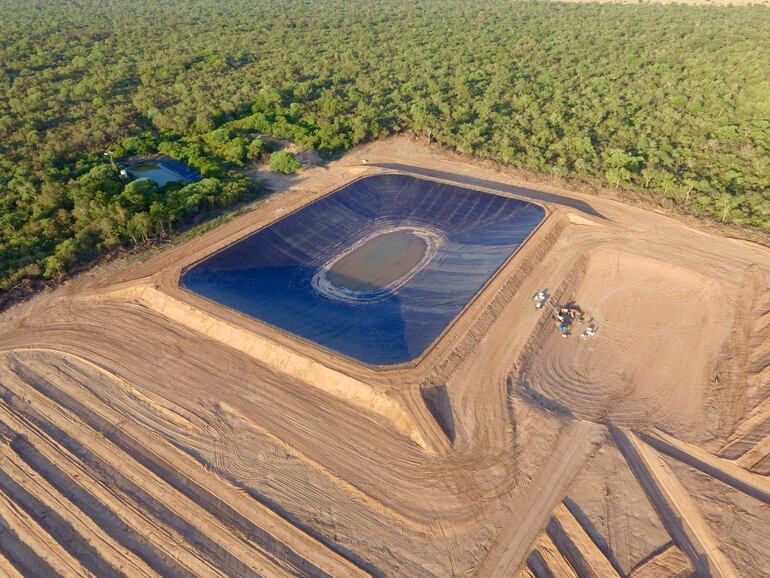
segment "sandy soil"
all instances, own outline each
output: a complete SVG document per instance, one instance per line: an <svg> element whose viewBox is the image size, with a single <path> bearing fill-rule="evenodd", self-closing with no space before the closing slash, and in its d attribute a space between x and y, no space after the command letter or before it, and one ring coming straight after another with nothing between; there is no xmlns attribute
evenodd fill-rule
<svg viewBox="0 0 770 578"><path fill-rule="evenodd" d="M0 315L0 564L11 575L446 576L619 576L762 575L770 504L770 252L759 245L718 237L653 212L549 187L531 190L514 178L400 137L367 145L326 166L310 167L281 181L282 190L250 212L199 238L139 261L110 263ZM395 170L539 201L550 213L541 226L419 360L398 367L361 366L185 292L178 283L180 273L198 260L360 175ZM593 338L560 337L549 306L537 311L531 296L546 288L554 305L576 302L599 329Z"/></svg>

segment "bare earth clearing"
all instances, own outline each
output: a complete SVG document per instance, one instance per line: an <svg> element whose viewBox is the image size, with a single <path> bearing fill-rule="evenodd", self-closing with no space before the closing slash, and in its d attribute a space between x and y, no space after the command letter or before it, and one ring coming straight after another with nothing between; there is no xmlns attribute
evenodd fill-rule
<svg viewBox="0 0 770 578"><path fill-rule="evenodd" d="M770 252L758 245L709 235L661 215L602 199L541 187L542 194L523 189L508 176L458 161L399 136L360 148L328 166L306 169L259 208L201 237L135 264L112 263L0 315L0 568L10 575L361 576L770 576L770 306ZM358 176L393 170L536 200L550 213L540 227L417 363L387 368L361 366L190 294L178 286L183 268ZM554 304L578 302L599 328L595 337L562 339L547 308L536 310L531 296L547 287Z"/></svg>

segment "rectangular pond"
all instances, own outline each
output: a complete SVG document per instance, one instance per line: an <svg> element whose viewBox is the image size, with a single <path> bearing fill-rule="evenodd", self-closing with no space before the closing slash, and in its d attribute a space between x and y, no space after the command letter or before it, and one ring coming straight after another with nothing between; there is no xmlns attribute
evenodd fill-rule
<svg viewBox="0 0 770 578"><path fill-rule="evenodd" d="M183 163L172 159L163 157L164 158L151 159L138 162L130 165L127 169L130 174L136 179L143 178L147 178L155 182L157 185L162 186L170 182L178 182L187 183L200 180L201 176L195 171Z"/></svg>
<svg viewBox="0 0 770 578"><path fill-rule="evenodd" d="M398 364L415 359L422 354L546 216L543 207L521 200L400 174L387 174L362 178L310 204L194 265L182 277L181 284L192 292L333 351L370 365Z"/></svg>

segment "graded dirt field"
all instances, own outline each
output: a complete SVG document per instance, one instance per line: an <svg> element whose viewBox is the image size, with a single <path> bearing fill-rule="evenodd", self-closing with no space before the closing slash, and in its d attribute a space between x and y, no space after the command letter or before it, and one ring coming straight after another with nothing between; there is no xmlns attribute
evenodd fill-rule
<svg viewBox="0 0 770 578"><path fill-rule="evenodd" d="M251 212L189 242L144 259L106 265L0 315L0 569L9 575L116 576L533 576L663 577L676 576L770 576L770 319L770 251L762 246L708 234L663 215L611 201L541 186L538 192L506 175L439 153L402 136L363 146L329 165L305 169ZM358 177L394 171L537 202L548 216L431 346L412 363L367 367L181 289L180 274L202 259ZM585 314L566 339L560 335L552 307L577 304ZM533 296L545 289L550 298L537 310ZM579 334L593 324L597 334L582 339Z"/></svg>

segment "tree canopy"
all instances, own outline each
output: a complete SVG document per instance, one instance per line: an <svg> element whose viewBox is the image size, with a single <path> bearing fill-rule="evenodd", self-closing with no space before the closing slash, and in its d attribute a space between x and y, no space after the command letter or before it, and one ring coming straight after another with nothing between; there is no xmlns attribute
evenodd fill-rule
<svg viewBox="0 0 770 578"><path fill-rule="evenodd" d="M53 0L43 3L0 0L0 290L31 276L57 276L77 262L111 248L169 232L202 212L247 198L254 191L240 167L266 153L261 135L290 140L329 156L365 141L411 128L452 149L547 174L626 189L644 190L702 216L770 229L770 9L762 6L738 7L487 1L472 3L455 0L348 0L340 3L323 0L187 0L112 2L93 0ZM101 153L109 148L119 155L146 155L159 151L188 163L206 177L198 183L157 187L141 181L125 185Z"/></svg>

